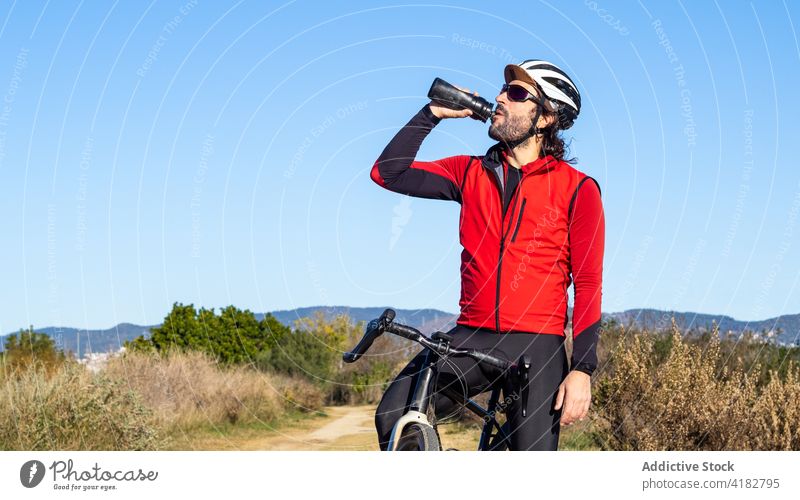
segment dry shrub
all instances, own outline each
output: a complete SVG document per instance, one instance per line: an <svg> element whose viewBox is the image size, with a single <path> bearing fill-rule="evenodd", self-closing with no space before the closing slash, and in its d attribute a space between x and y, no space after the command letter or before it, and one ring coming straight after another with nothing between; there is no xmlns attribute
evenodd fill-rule
<svg viewBox="0 0 800 500"><path fill-rule="evenodd" d="M274 374L267 374L245 366L223 367L207 354L196 352L161 354L131 352L109 362L104 371L109 377L124 380L131 389L142 395L145 404L155 411L161 425L167 429L183 428L209 424L246 423L274 420L291 411L309 412L318 410L322 406L323 394L311 384L302 380Z"/></svg>
<svg viewBox="0 0 800 500"><path fill-rule="evenodd" d="M796 367L791 365L784 380L773 371L769 385L758 387L755 378L739 369L724 367L720 370L720 342L715 330L706 346L688 344L673 323L671 346L663 362L656 350L657 337L645 333L636 335L632 341L622 338L611 359L611 368L599 381L596 401L597 417L595 421L598 441L604 448L622 450L799 450L800 444L800 384Z"/></svg>
<svg viewBox="0 0 800 500"><path fill-rule="evenodd" d="M158 448L159 439L156 430L156 423L151 411L143 405L139 397L126 384L103 375L94 375L77 363L66 362L50 374L34 364L5 378L0 393L0 449L9 450L145 450Z"/></svg>
<svg viewBox="0 0 800 500"><path fill-rule="evenodd" d="M749 420L741 423L746 430L742 434L735 429L730 429L729 442L733 444L732 449L787 450L800 450L800 376L795 365L791 363L785 379L781 379L773 371L771 380L763 389L754 403Z"/></svg>
<svg viewBox="0 0 800 500"><path fill-rule="evenodd" d="M339 365L330 384L328 402L332 404L357 405L379 403L386 389L395 377L409 361L413 355L411 345L400 343L386 334L376 340L367 353L355 363L341 363L341 355L337 355ZM356 345L358 339L350 341L352 346Z"/></svg>

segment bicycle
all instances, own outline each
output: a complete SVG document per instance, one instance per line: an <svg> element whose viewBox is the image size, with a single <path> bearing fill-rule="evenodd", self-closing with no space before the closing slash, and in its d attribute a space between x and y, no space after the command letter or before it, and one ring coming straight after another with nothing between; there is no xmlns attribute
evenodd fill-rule
<svg viewBox="0 0 800 500"><path fill-rule="evenodd" d="M416 374L415 392L407 411L394 425L388 447L388 451L441 451L441 444L435 422L431 424L427 417L431 397L434 392L436 363L442 358L465 356L492 367L512 377L517 387L521 387L522 416L526 416L530 359L524 354L518 362L512 362L472 349L461 349L450 347L453 336L437 331L428 338L413 327L393 322L396 314L393 309L386 309L380 317L368 323L363 337L353 349L342 356L345 363L353 363L362 357L378 337L387 332L418 343L427 351L423 365ZM479 451L500 451L508 448L509 431L507 422L500 424L496 418L497 412L504 413L506 407L498 406L503 384L495 383L492 387L487 409L450 386L442 388L439 392L480 417L484 422L478 446Z"/></svg>

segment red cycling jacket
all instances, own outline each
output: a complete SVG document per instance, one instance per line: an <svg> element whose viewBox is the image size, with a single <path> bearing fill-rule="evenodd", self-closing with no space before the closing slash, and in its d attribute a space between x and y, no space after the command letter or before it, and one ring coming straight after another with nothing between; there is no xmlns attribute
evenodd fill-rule
<svg viewBox="0 0 800 500"><path fill-rule="evenodd" d="M381 186L392 191L417 197L452 200L460 203L461 282L460 313L457 324L478 328L491 328L498 333L519 332L564 335L567 324L568 287L574 280L573 341L572 368L591 374L597 366L596 348L601 316L602 265L604 248L604 217L599 187L595 180L564 162L547 155L517 169L509 166L504 148L498 143L483 156L454 156L430 162L414 161L422 141L439 121L426 105L389 143L371 169L371 178Z"/></svg>

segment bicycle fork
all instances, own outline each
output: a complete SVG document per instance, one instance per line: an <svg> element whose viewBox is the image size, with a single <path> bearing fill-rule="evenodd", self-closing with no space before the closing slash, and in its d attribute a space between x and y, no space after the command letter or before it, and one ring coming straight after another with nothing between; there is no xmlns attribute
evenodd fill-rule
<svg viewBox="0 0 800 500"><path fill-rule="evenodd" d="M423 364L420 370L416 375L415 386L411 403L407 412L400 417L393 427L388 446L388 451L395 451L400 437L404 428L408 425L413 423L417 423L431 426L427 417L427 413L430 402L430 390L434 374L434 369L432 365L436 362L435 354L428 350L424 359Z"/></svg>

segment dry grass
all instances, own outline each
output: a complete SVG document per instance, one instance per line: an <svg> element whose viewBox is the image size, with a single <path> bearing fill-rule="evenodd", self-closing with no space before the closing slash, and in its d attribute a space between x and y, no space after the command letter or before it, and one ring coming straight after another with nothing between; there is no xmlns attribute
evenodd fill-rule
<svg viewBox="0 0 800 500"><path fill-rule="evenodd" d="M118 380L101 375L93 375L78 364L67 362L51 374L36 365L5 375L0 393L0 450L144 450L157 448L159 441L153 414L142 402L139 396Z"/></svg>
<svg viewBox="0 0 800 500"><path fill-rule="evenodd" d="M0 450L131 450L162 449L169 446L170 436L201 427L217 426L225 428L235 425L274 421L285 416L316 411L322 407L324 396L321 390L304 380L260 372L250 367L222 367L207 355L196 353L165 355L131 353L110 361L101 373L93 374L77 363L67 362L53 372L36 365L0 375Z"/></svg>
<svg viewBox="0 0 800 500"><path fill-rule="evenodd" d="M199 352L187 352L164 355L137 353L129 353L113 360L106 366L105 373L110 377L125 381L131 389L141 395L145 404L155 412L161 427L167 430L184 429L196 426L264 422L275 420L290 411L311 412L321 408L324 397L321 391L311 384L303 380L275 374L267 374L248 367L222 367L209 356Z"/></svg>
<svg viewBox="0 0 800 500"><path fill-rule="evenodd" d="M746 372L740 368L725 366L720 354L720 342L715 331L707 345L697 345L686 342L673 324L671 347L664 360L660 362L655 347L655 336L647 334L638 334L631 340L621 341L614 352L610 371L599 381L595 426L596 436L604 448L621 450L800 450L800 382L797 368L790 365L783 379L774 371L770 372L770 382L764 386L757 385L758 366Z"/></svg>

